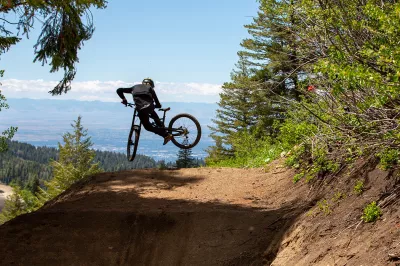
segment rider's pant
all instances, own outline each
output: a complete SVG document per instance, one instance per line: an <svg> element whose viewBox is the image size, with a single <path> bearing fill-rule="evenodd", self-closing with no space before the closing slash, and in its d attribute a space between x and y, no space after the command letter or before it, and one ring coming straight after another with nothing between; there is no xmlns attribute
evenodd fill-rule
<svg viewBox="0 0 400 266"><path fill-rule="evenodd" d="M159 118L157 113L153 110L150 114L146 111L140 111L139 110L138 115L142 124L146 130L154 133L163 137L167 136L168 134L166 130L164 128L155 126L150 123L150 115L156 123L157 125L162 126L162 124Z"/></svg>

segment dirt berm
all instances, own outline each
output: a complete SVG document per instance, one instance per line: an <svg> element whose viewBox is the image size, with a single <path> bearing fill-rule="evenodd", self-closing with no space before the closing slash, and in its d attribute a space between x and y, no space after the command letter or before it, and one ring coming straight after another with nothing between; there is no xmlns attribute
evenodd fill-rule
<svg viewBox="0 0 400 266"><path fill-rule="evenodd" d="M396 265L400 242L399 210L393 204L386 208L382 219L374 224L360 223L360 206L371 197L378 196L382 187L372 189L368 197L350 195L346 190L342 192L348 196L331 203L329 214L323 213L317 203L323 195L329 195L329 190L323 194L312 193L309 184L293 184L292 179L294 173L274 163L269 169L210 169L206 168L174 170L138 170L99 174L77 184L35 213L20 216L0 227L0 265L205 265ZM379 172L377 179L387 178L387 174Z"/></svg>

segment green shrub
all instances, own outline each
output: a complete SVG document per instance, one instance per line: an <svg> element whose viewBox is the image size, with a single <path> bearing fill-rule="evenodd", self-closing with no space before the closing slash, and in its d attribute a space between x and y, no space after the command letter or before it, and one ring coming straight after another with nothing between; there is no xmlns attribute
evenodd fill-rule
<svg viewBox="0 0 400 266"><path fill-rule="evenodd" d="M280 143L285 150L290 150L296 145L298 145L311 137L318 130L315 124L312 123L313 119L310 114L306 110L299 108L292 107L295 108L287 114L287 118L284 123L279 126L279 134L277 138Z"/></svg>
<svg viewBox="0 0 400 266"><path fill-rule="evenodd" d="M321 200L323 201L318 201L317 203L319 210L323 212L325 215L329 215L332 211L331 212L330 206L327 200Z"/></svg>
<svg viewBox="0 0 400 266"><path fill-rule="evenodd" d="M304 177L305 173L303 172L296 174L293 178L293 183L296 183Z"/></svg>
<svg viewBox="0 0 400 266"><path fill-rule="evenodd" d="M274 160L279 157L279 156L283 150L279 144L275 144L270 137L260 137L255 133L251 133L245 130L233 135L232 140L233 145L232 145L234 152L234 156L230 158L224 158L216 162L207 161L207 166L212 167L259 167L264 166L268 164Z"/></svg>
<svg viewBox="0 0 400 266"><path fill-rule="evenodd" d="M313 163L313 167L315 168L314 172L319 173L323 174L326 173L331 173L335 172L339 169L340 165L336 162L332 160L329 159L327 155L327 147L321 147L314 150L313 155L314 158Z"/></svg>
<svg viewBox="0 0 400 266"><path fill-rule="evenodd" d="M337 193L336 191L332 199L333 202L337 202L345 198L346 198L346 194L345 194L341 192L337 191Z"/></svg>
<svg viewBox="0 0 400 266"><path fill-rule="evenodd" d="M363 221L368 223L369 222L373 222L377 220L382 214L382 212L379 206L377 206L375 201L369 204L364 208L362 218Z"/></svg>
<svg viewBox="0 0 400 266"><path fill-rule="evenodd" d="M380 165L383 170L386 170L391 168L399 163L400 155L400 151L396 149L385 149L385 150L377 154L380 159Z"/></svg>
<svg viewBox="0 0 400 266"><path fill-rule="evenodd" d="M285 161L285 165L295 168L299 168L300 166L302 156L306 153L306 149L305 145L299 145L293 147L290 154L286 160Z"/></svg>
<svg viewBox="0 0 400 266"><path fill-rule="evenodd" d="M361 180L357 180L353 190L356 194L361 194L363 192L364 188L364 181Z"/></svg>
<svg viewBox="0 0 400 266"><path fill-rule="evenodd" d="M302 176L298 175L294 176L294 182L298 182L301 177L305 177L305 181L308 182L312 180L319 175L324 175L328 173L333 173L339 170L340 164L333 160L328 158L327 151L327 147L322 146L317 148L316 146L311 152L310 145L306 144L302 144L294 147L291 151L291 153L286 160L285 163L287 166L295 168L302 168ZM312 160L309 158L313 158Z"/></svg>

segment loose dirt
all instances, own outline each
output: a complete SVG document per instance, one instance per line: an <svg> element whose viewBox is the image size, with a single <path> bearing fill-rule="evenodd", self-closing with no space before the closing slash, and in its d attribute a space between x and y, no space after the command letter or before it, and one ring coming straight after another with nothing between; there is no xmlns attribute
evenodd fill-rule
<svg viewBox="0 0 400 266"><path fill-rule="evenodd" d="M359 197L343 190L343 198L337 196L337 192L329 187L338 187L337 180L325 185L325 190L318 190L303 182L292 184L294 172L281 166L278 161L265 169L204 168L173 170L137 170L100 174L78 183L36 212L18 217L0 227L0 265L306 265L397 265L396 253L400 245L399 211L395 203L386 208L382 219L374 224L360 223L360 207L378 195L383 187L372 189L373 181L367 181L372 188ZM327 200L332 213L324 214L316 204L325 198L336 195L336 201ZM383 184L389 174L383 172L374 172L370 178ZM349 178L346 182L354 182Z"/></svg>

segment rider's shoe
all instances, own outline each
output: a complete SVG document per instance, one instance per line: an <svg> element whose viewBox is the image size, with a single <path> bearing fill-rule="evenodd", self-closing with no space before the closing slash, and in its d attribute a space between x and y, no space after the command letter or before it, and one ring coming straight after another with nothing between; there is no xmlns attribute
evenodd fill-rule
<svg viewBox="0 0 400 266"><path fill-rule="evenodd" d="M164 136L164 141L163 145L165 145L171 140L173 136L170 134L168 134L165 138Z"/></svg>

